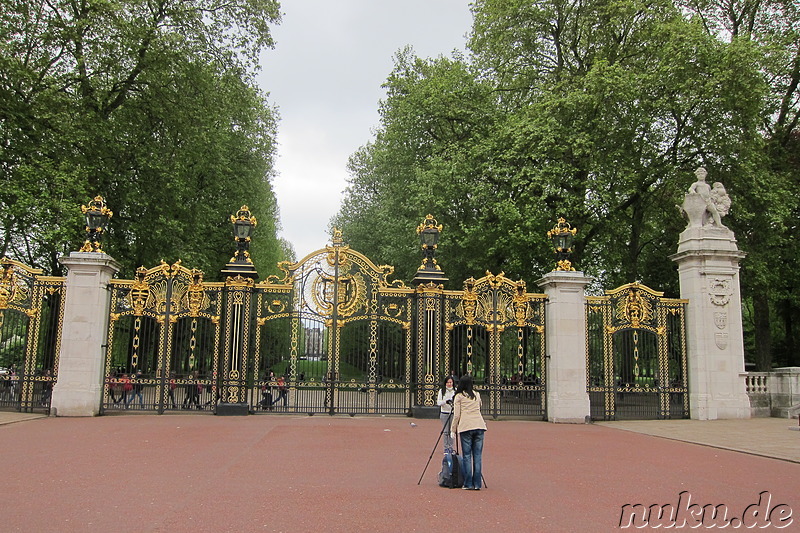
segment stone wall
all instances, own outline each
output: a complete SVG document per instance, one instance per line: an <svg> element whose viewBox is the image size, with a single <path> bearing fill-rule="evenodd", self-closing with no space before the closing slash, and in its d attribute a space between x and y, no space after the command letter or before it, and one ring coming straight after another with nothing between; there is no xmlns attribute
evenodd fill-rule
<svg viewBox="0 0 800 533"><path fill-rule="evenodd" d="M777 417L781 418L796 417L800 411L800 367L775 368L772 372L749 372L743 374L747 392L750 402L752 417Z"/></svg>

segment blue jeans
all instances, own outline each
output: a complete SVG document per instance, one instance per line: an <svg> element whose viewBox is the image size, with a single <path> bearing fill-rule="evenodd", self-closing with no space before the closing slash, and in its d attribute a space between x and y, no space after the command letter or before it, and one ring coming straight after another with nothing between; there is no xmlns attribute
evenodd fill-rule
<svg viewBox="0 0 800 533"><path fill-rule="evenodd" d="M134 389L128 397L125 403L125 407L127 408L130 403L138 396L140 404L140 407L143 408L143 397L142 392L143 391Z"/></svg>
<svg viewBox="0 0 800 533"><path fill-rule="evenodd" d="M464 472L464 487L481 489L482 476L481 465L485 429L474 429L460 433L463 458Z"/></svg>

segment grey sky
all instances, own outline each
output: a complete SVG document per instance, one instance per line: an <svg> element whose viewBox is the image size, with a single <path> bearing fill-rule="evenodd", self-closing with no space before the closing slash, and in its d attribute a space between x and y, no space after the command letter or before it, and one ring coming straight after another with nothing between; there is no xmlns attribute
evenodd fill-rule
<svg viewBox="0 0 800 533"><path fill-rule="evenodd" d="M282 0L283 23L273 29L277 47L262 54L262 70L258 77L259 84L269 95L270 102L279 108L277 175L274 186L280 209L284 237L292 243L299 259L329 242L328 223L339 207L348 176L346 167L348 156L372 139L372 131L379 124L378 101L386 96L381 86L391 72L395 52L407 45L412 46L419 57L449 56L454 49L464 49L466 36L472 24L468 0Z"/></svg>

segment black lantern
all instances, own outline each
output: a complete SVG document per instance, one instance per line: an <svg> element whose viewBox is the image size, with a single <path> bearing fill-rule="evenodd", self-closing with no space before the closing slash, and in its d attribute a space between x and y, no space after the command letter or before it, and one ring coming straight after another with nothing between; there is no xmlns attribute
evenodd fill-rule
<svg viewBox="0 0 800 533"><path fill-rule="evenodd" d="M252 235L257 224L257 219L251 213L247 205L243 205L235 214L230 216L230 220L232 224L232 234L236 243L236 252L222 271L223 276L235 278L239 276L246 278L257 278L257 273L250 257L249 249Z"/></svg>
<svg viewBox="0 0 800 533"><path fill-rule="evenodd" d="M112 211L108 209L103 197L98 195L93 200L88 206L82 204L81 209L85 217L85 229L87 233L87 238L80 250L82 252L104 252L101 248L101 235L106 231L108 222L113 215Z"/></svg>
<svg viewBox="0 0 800 533"><path fill-rule="evenodd" d="M252 215L247 206L243 205L237 212L236 215L231 215L231 221L233 225L233 232L234 238L237 244L237 249L235 257L230 260L237 263L252 263L249 252L249 245L253 231L257 224L256 217Z"/></svg>
<svg viewBox="0 0 800 533"><path fill-rule="evenodd" d="M572 246L577 229L570 226L563 217L559 217L557 223L552 229L547 232L547 236L552 240L558 260L556 271L574 271L570 257L572 253Z"/></svg>
<svg viewBox="0 0 800 533"><path fill-rule="evenodd" d="M438 246L439 238L443 227L432 215L428 214L423 222L419 224L416 230L419 237L423 255L422 263L418 269L417 274L414 279L415 282L441 282L447 280L442 271L435 258L435 252Z"/></svg>
<svg viewBox="0 0 800 533"><path fill-rule="evenodd" d="M435 249L438 245L441 225L435 225L436 222L431 215L428 215L425 222L422 223L417 229L423 248L428 248Z"/></svg>
<svg viewBox="0 0 800 533"><path fill-rule="evenodd" d="M243 206L242 210L236 213L239 218L235 218L233 231L235 239L242 240L249 240L253 232L256 225L256 221L255 217L249 217L244 214L245 212L248 216L250 211L246 211L246 206Z"/></svg>

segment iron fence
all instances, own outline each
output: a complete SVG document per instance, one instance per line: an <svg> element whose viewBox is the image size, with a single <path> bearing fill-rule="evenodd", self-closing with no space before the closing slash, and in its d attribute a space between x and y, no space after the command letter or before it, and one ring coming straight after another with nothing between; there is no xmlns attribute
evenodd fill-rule
<svg viewBox="0 0 800 533"><path fill-rule="evenodd" d="M32 268L7 258L0 258L0 408L28 412L40 412L49 413L53 387L57 379L63 317L64 278L43 276L41 270Z"/></svg>
<svg viewBox="0 0 800 533"><path fill-rule="evenodd" d="M689 417L685 320L685 300L662 298L663 294L638 283L632 283L607 292L603 297L588 297L586 309L587 381L592 419L603 420L684 418Z"/></svg>

